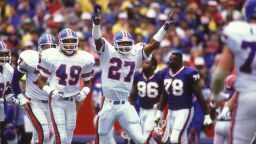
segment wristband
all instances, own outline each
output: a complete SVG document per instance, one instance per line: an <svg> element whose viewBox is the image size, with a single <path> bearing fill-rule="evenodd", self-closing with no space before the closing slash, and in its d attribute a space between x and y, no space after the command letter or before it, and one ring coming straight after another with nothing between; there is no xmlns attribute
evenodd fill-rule
<svg viewBox="0 0 256 144"><path fill-rule="evenodd" d="M88 87L84 87L82 90L85 94L86 95L90 93L90 88Z"/></svg>
<svg viewBox="0 0 256 144"><path fill-rule="evenodd" d="M95 25L93 22L92 33L92 37L96 40L100 39L102 35L101 33L100 26L101 25Z"/></svg>
<svg viewBox="0 0 256 144"><path fill-rule="evenodd" d="M166 30L163 28L163 25L153 37L153 39L159 42L161 42L162 41L165 34L166 34Z"/></svg>

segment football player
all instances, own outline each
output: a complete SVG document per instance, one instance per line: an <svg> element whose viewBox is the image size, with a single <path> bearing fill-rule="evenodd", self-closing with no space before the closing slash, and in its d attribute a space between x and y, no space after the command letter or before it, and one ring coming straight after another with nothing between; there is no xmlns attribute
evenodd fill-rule
<svg viewBox="0 0 256 144"><path fill-rule="evenodd" d="M11 83L13 75L13 71L14 71L10 64L11 56L10 52L7 48L7 46L4 42L0 41L0 138L3 138L3 131L1 131L5 128L3 127L4 115L4 104L6 95L10 93L11 91Z"/></svg>
<svg viewBox="0 0 256 144"><path fill-rule="evenodd" d="M168 102L168 111L166 131L163 141L165 143L169 136L171 144L188 143L187 136L187 129L192 118L194 110L192 106L192 99L193 95L195 95L205 114L204 119L204 125L208 125L212 123L205 100L204 100L199 82L200 75L196 69L191 67L187 67L182 65L182 54L178 52L173 52L169 58L168 67L161 71L161 76L163 80L164 84L164 92L160 99L159 105L158 106L158 110L156 114L156 122L159 121L165 106ZM168 134L171 129L171 135Z"/></svg>
<svg viewBox="0 0 256 144"><path fill-rule="evenodd" d="M92 82L92 94L93 112L94 114L93 123L96 128L96 124L98 117L98 112L100 111L101 103L103 98L102 87L101 75L102 71L101 71L99 58L97 54L95 54L95 61L94 74ZM116 144L116 142L114 136L114 126L109 133L108 135L108 139L110 144Z"/></svg>
<svg viewBox="0 0 256 144"><path fill-rule="evenodd" d="M219 99L220 91L222 90L225 76L230 69L234 65L236 69L236 75L235 88L239 95L237 101L237 105L234 111L234 115L231 126L232 132L230 137L233 144L248 144L253 138L255 134L256 128L255 120L256 118L256 106L255 104L256 98L255 94L256 90L255 83L256 85L256 62L255 58L256 44L256 0L246 0L244 7L244 17L246 21L235 21L230 23L224 27L223 31L223 35L222 40L226 43L226 47L224 47L220 60L212 77L211 89L217 101Z"/></svg>
<svg viewBox="0 0 256 144"><path fill-rule="evenodd" d="M48 105L48 95L37 86L37 81L39 74L38 68L37 67L40 62L41 52L46 49L51 48L56 48L56 42L55 37L49 34L44 34L39 38L38 43L38 51L30 50L26 50L21 53L18 60L18 68L17 66L19 73L15 71L15 77L17 84L19 80L25 73L26 77L26 88L25 93L26 99L21 93L18 95L28 102L22 106L26 111L29 118L34 127L33 135L31 143L33 144L38 143L48 143L49 139L49 127L51 123Z"/></svg>
<svg viewBox="0 0 256 144"><path fill-rule="evenodd" d="M142 70L140 71L135 72L133 85L129 99L129 101L133 104L135 103L137 96L139 96L140 108L139 116L140 116L142 128L145 135L150 135L150 134L153 129L155 125L154 118L155 120L155 115L157 110L156 107L157 103L159 102L160 96L162 93L162 84L161 80L162 80L159 76L159 72L157 69L157 60L153 56L151 60L145 60L142 64Z"/></svg>
<svg viewBox="0 0 256 144"><path fill-rule="evenodd" d="M225 78L225 84L224 89L221 93L222 97L223 95L223 100L226 101L226 105L225 103L224 105L219 107L217 110L219 113L217 119L217 121L215 125L214 144L228 144L229 136L229 132L231 124L231 111L232 107L229 103L231 102L233 97L236 97L237 93L234 88L235 75L230 75Z"/></svg>
<svg viewBox="0 0 256 144"><path fill-rule="evenodd" d="M159 47L159 45L167 31L171 27L173 27L172 14L170 13L166 22L158 31L151 40L149 44L139 43L134 45L134 41L130 33L123 31L117 32L114 37L114 43L113 45L104 38L102 37L100 27L101 18L97 10L93 20L92 35L94 39L97 53L100 55L101 66L102 70L102 87L104 98L103 106L101 110L98 115L98 125L96 143L104 144L109 142L107 136L111 129L115 121L118 120L122 127L132 138L136 143L145 143L148 139L146 135L143 135L140 123L139 117L135 109L128 101L128 99L133 82L133 75L135 70L140 64L143 60L147 59L153 50Z"/></svg>
<svg viewBox="0 0 256 144"><path fill-rule="evenodd" d="M76 124L76 103L81 104L90 92L91 84L91 78L92 72L94 65L94 56L84 51L78 51L77 49L79 40L76 32L69 28L64 28L66 29L61 30L58 35L59 47L56 49L51 48L43 51L41 54L41 61L38 66L40 73L38 80L38 85L49 97L48 102L50 109L50 114L55 135L55 142L58 144L70 144L72 140L73 134ZM84 82L84 86L80 91L80 78L82 78Z"/></svg>

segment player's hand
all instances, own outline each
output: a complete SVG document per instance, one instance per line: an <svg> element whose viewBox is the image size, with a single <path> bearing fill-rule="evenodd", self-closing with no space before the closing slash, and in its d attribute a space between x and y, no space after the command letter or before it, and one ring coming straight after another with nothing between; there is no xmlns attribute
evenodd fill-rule
<svg viewBox="0 0 256 144"><path fill-rule="evenodd" d="M175 26L175 22L173 18L174 12L172 11L171 10L168 14L167 19L164 25L164 29L167 30L171 27L174 26Z"/></svg>
<svg viewBox="0 0 256 144"><path fill-rule="evenodd" d="M17 97L20 103L19 103L22 108L26 110L28 110L28 103L30 103L30 101L22 94L18 94L18 96Z"/></svg>
<svg viewBox="0 0 256 144"><path fill-rule="evenodd" d="M16 99L14 94L9 94L5 96L5 98L8 103L15 104L20 104L19 100L17 99Z"/></svg>
<svg viewBox="0 0 256 144"><path fill-rule="evenodd" d="M225 106L222 110L219 117L217 118L219 119L228 120L226 119L231 119L231 112L229 108L230 107Z"/></svg>
<svg viewBox="0 0 256 144"><path fill-rule="evenodd" d="M203 124L205 125L209 125L212 124L212 121L209 114L208 114L204 116L204 120Z"/></svg>
<svg viewBox="0 0 256 144"><path fill-rule="evenodd" d="M92 18L93 19L93 23L96 25L99 25L101 21L100 8L96 8L95 12Z"/></svg>
<svg viewBox="0 0 256 144"><path fill-rule="evenodd" d="M75 101L80 102L84 101L84 99L85 99L87 94L83 91L80 91L73 97Z"/></svg>
<svg viewBox="0 0 256 144"><path fill-rule="evenodd" d="M51 97L56 100L58 101L64 98L64 95L63 94L65 93L61 92L57 91L59 90L53 90L51 93Z"/></svg>
<svg viewBox="0 0 256 144"><path fill-rule="evenodd" d="M160 110L157 110L156 115L154 120L156 124L157 125L158 125L161 119L162 113Z"/></svg>

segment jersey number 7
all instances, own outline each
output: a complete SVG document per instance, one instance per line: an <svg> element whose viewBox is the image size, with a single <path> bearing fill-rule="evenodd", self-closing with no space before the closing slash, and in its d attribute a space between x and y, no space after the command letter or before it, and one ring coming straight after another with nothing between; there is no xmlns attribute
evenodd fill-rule
<svg viewBox="0 0 256 144"><path fill-rule="evenodd" d="M252 71L252 62L253 62L256 51L256 42L251 42L243 41L241 47L246 50L248 48L252 49L251 50L248 57L245 62L240 68L240 71L246 73L251 73Z"/></svg>

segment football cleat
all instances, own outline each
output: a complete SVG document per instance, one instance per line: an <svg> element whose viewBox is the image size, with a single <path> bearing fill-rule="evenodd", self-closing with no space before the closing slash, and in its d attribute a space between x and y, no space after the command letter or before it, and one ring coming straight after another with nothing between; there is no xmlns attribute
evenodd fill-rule
<svg viewBox="0 0 256 144"><path fill-rule="evenodd" d="M57 46L55 37L49 34L44 34L39 38L38 43L39 49L37 50L41 51L44 50L48 48L56 48Z"/></svg>
<svg viewBox="0 0 256 144"><path fill-rule="evenodd" d="M77 51L79 39L76 32L73 30L69 28L64 28L66 29L61 30L58 35L59 46L61 50L65 53L69 55L72 55Z"/></svg>
<svg viewBox="0 0 256 144"><path fill-rule="evenodd" d="M134 44L134 41L131 34L128 32L124 31L120 31L116 33L114 37L114 46L117 51L123 55L124 55L128 54L131 50Z"/></svg>
<svg viewBox="0 0 256 144"><path fill-rule="evenodd" d="M11 53L9 49L8 49L6 44L2 41L0 41L0 65L4 65L4 64L12 62L11 61Z"/></svg>

